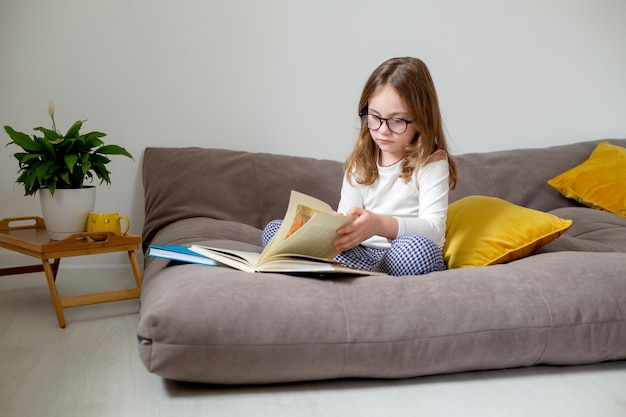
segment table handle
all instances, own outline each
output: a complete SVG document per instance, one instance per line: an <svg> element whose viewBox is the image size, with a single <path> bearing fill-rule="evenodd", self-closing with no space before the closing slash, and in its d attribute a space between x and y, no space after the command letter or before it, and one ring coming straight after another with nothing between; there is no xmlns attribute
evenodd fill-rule
<svg viewBox="0 0 626 417"><path fill-rule="evenodd" d="M120 244L133 243L139 238L133 235L123 235L111 232L79 232L70 235L61 240L55 241L52 244L60 245L75 244L80 241L91 244L97 244L101 246L111 246ZM105 239L99 240L93 239L93 236L102 236L106 235Z"/></svg>
<svg viewBox="0 0 626 417"><path fill-rule="evenodd" d="M21 217L7 218L0 220L0 231L15 230L20 229L41 228L45 228L45 223L42 217L36 216L29 216L25 217ZM19 221L20 225L13 225L11 224ZM29 221L31 221L27 224L20 224Z"/></svg>

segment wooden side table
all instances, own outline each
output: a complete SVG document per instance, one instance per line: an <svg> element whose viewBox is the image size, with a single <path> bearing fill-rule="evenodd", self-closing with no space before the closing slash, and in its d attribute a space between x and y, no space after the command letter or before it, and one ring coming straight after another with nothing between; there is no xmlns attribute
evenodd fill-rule
<svg viewBox="0 0 626 417"><path fill-rule="evenodd" d="M106 239L101 241L96 241L91 238L89 233L77 233L58 241L51 240L41 217L18 217L0 220L0 247L40 259L42 264L14 267L0 268L0 276L44 271L46 277L55 311L58 319L59 327L64 328L66 324L63 312L64 308L139 298L142 279L141 273L135 252L139 247L140 237L135 235L120 235L108 232ZM136 283L136 288L64 297L59 297L56 285L56 278L61 258L127 251Z"/></svg>

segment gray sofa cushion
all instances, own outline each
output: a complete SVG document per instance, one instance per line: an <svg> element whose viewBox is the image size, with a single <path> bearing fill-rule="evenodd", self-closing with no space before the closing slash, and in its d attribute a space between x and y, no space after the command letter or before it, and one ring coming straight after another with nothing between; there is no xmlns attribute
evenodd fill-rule
<svg viewBox="0 0 626 417"><path fill-rule="evenodd" d="M399 378L442 373L546 364L577 364L626 359L626 224L619 216L579 206L545 184L548 178L585 160L594 148L596 141L544 149L508 151L457 156L460 178L451 200L472 194L491 195L574 220L574 224L565 234L532 256L502 265L449 270L417 277L304 278L275 274L248 274L227 268L195 265L171 265L163 259L146 258L138 329L140 357L148 370L169 379L226 384L269 383L349 377ZM291 188L315 195L336 206L339 195L341 163L287 156L204 149L151 148L144 154L144 181L146 196L146 224L143 244L204 244L259 251L261 227L270 219L282 217ZM626 147L626 140L610 141Z"/></svg>
<svg viewBox="0 0 626 417"><path fill-rule="evenodd" d="M508 265L447 271L420 277L364 277L353 279L312 279L273 274L260 276L227 269L187 265L168 268L153 277L142 295L142 314L138 334L151 343L140 345L141 358L149 370L168 379L226 384L270 383L348 377L398 378L442 373L548 364L560 365L588 363L626 358L626 313L619 306L626 305L623 273L626 269L626 255L615 253L603 253L583 259L574 252L560 252L524 259Z"/></svg>
<svg viewBox="0 0 626 417"><path fill-rule="evenodd" d="M584 207L565 207L550 211L550 213L563 218L571 219L574 223L560 238L539 249L537 253L561 251L606 252L626 252L626 219L606 211L589 209Z"/></svg>

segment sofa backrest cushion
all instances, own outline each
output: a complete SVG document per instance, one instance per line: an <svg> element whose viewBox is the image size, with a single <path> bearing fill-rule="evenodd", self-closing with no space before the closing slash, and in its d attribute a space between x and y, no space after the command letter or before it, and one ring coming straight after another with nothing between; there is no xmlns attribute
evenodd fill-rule
<svg viewBox="0 0 626 417"><path fill-rule="evenodd" d="M193 217L205 217L244 223L261 229L270 220L283 218L292 188L323 200L337 208L343 171L341 162L302 157L217 149L189 148L147 148L144 153L143 178L145 197L145 221L143 234L144 246L149 245L155 233L163 227L178 220ZM543 211L549 211L557 208L579 206L576 202L565 197L546 183L549 179L581 163L588 158L600 140L538 149L521 149L459 155L455 157L458 165L458 185L450 194L450 203L468 195L483 195L497 197L519 205ZM607 142L626 147L626 138Z"/></svg>
<svg viewBox="0 0 626 417"><path fill-rule="evenodd" d="M321 199L336 207L339 199L343 169L340 162L310 158L217 149L191 148L147 148L144 153L143 168L143 181L145 197L145 220L143 234L144 246L150 243L154 234L163 227L178 220L194 217L205 217L243 223L262 229L270 220L280 219L284 216L291 189L300 191Z"/></svg>
<svg viewBox="0 0 626 417"><path fill-rule="evenodd" d="M590 141L544 148L507 150L503 151L464 154L456 157L458 168L458 186L451 192L450 202L454 201L469 195L484 195L497 197L525 207L543 211L548 211L561 207L574 207L580 204L562 196L559 192L547 184L548 180L572 168L586 160L601 140ZM626 139L609 139L608 142L626 148Z"/></svg>

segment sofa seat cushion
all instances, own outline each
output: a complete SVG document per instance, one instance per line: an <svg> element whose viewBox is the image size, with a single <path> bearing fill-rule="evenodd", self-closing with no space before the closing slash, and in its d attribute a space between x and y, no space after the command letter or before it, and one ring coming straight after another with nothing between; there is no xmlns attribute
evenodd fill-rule
<svg viewBox="0 0 626 417"><path fill-rule="evenodd" d="M147 368L167 379L225 384L253 384L354 377L397 378L472 370L506 368L539 364L576 364L626 358L626 309L619 307L626 305L626 255L621 253L596 253L582 257L573 251L538 255L508 264L439 272L420 277L393 277L387 276L326 279L296 277L277 274L249 274L223 267L180 265L167 268L145 282L138 330L140 355Z"/></svg>
<svg viewBox="0 0 626 417"><path fill-rule="evenodd" d="M583 207L565 207L550 211L550 213L560 217L571 219L574 223L562 236L539 249L536 253L563 251L606 252L626 252L626 219L609 212Z"/></svg>

